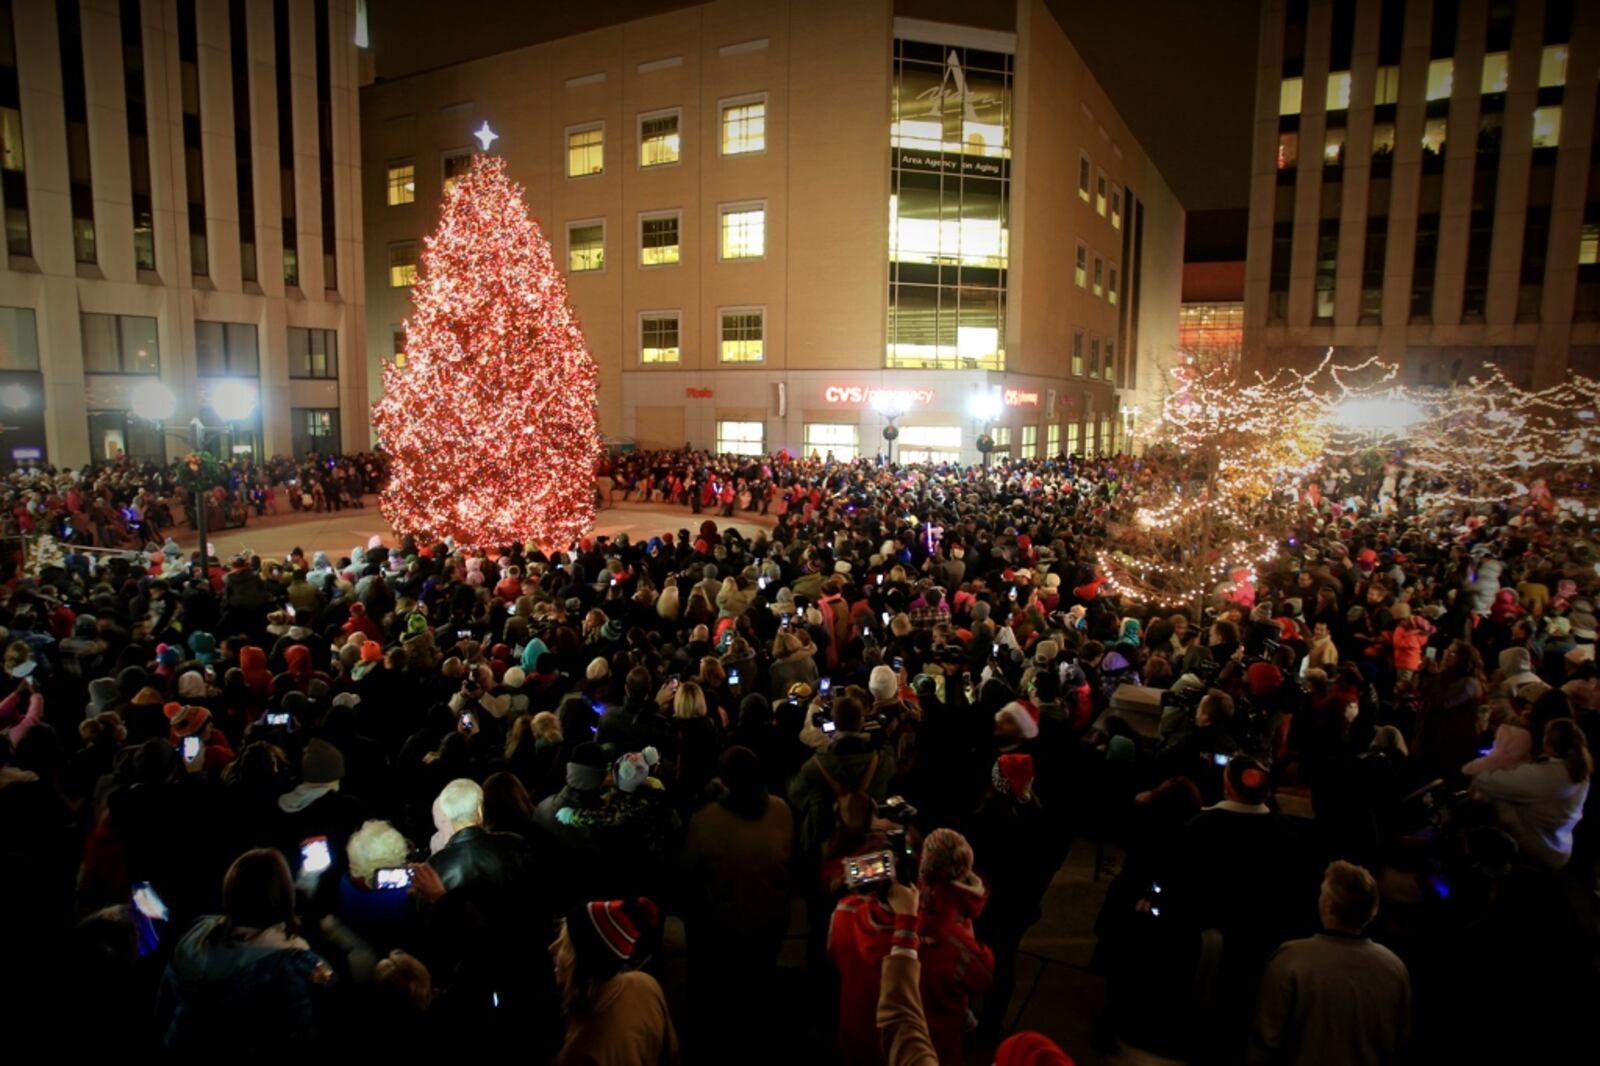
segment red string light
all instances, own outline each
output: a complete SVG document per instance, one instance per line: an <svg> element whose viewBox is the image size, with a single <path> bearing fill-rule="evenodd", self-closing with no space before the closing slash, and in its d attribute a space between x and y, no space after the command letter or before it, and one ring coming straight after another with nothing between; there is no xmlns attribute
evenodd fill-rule
<svg viewBox="0 0 1600 1066"><path fill-rule="evenodd" d="M460 546L486 548L517 542L563 548L592 527L594 472L601 445L596 423L596 371L547 240L529 217L520 186L509 179L503 158L477 153L469 172L447 196L438 228L425 242L418 278L412 290L413 313L405 324L405 366L384 365L384 395L373 407L373 423L391 462L389 483L381 497L382 512L396 531L451 538Z"/></svg>

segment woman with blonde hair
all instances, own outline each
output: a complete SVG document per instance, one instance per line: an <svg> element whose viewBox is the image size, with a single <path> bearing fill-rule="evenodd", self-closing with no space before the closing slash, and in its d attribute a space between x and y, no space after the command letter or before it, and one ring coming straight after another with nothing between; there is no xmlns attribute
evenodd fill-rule
<svg viewBox="0 0 1600 1066"><path fill-rule="evenodd" d="M687 680L679 686L673 698L673 728L675 735L675 758L671 767L663 766L662 776L671 778L680 805L686 810L694 809L704 788L716 774L720 750L719 730L710 715L705 693L700 684Z"/></svg>
<svg viewBox="0 0 1600 1066"><path fill-rule="evenodd" d="M346 843L347 871L340 881L338 914L344 923L380 952L401 942L411 912L407 891L380 887L377 871L405 867L411 849L409 841L388 821L373 819L363 823Z"/></svg>
<svg viewBox="0 0 1600 1066"><path fill-rule="evenodd" d="M668 582L662 590L655 602L655 609L658 617L669 622L676 622L680 614L680 595L676 584Z"/></svg>
<svg viewBox="0 0 1600 1066"><path fill-rule="evenodd" d="M563 735L559 719L553 712L543 711L535 715L521 715L513 720L503 755L509 768L536 801L558 790L563 782L564 768L560 760Z"/></svg>

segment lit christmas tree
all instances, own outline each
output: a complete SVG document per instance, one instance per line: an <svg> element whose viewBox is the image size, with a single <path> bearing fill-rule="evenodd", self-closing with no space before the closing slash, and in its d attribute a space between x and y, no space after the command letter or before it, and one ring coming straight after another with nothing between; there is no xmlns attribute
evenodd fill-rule
<svg viewBox="0 0 1600 1066"><path fill-rule="evenodd" d="M478 152L467 174L447 196L438 228L426 242L412 296L414 312L405 324L405 366L384 366L385 395L373 406L373 423L391 462L390 480L380 499L383 513L397 532L453 538L459 546L488 548L516 541L561 549L588 530L594 519L594 473L601 446L596 423L596 372L547 241L529 217L520 186L508 179L504 159Z"/></svg>

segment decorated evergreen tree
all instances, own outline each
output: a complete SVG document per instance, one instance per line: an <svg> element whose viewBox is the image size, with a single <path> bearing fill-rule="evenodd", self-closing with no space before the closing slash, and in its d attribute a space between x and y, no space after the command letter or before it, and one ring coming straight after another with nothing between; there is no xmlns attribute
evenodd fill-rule
<svg viewBox="0 0 1600 1066"><path fill-rule="evenodd" d="M384 514L397 532L452 538L458 545L485 548L517 541L561 549L588 530L594 519L594 473L601 447L596 422L596 372L547 241L528 214L520 186L508 179L504 159L478 152L467 175L448 194L436 232L427 239L412 294L414 312L405 324L405 360L384 366L384 395L373 407L373 423L392 464L389 482L380 499Z"/></svg>

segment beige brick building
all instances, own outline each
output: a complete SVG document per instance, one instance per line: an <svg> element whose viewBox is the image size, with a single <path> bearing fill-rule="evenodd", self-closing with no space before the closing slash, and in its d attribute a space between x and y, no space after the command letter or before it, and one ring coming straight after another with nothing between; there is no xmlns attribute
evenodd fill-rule
<svg viewBox="0 0 1600 1066"><path fill-rule="evenodd" d="M1600 5L1571 0L1267 0L1262 10L1244 329L1246 354L1259 365L1304 364L1334 345L1345 362L1374 353L1403 365L1406 382L1442 387L1494 362L1525 384L1557 382L1568 368L1600 375L1600 141L1595 137L1600 79Z"/></svg>
<svg viewBox="0 0 1600 1066"><path fill-rule="evenodd" d="M155 460L185 447L130 411L135 389L161 381L178 400L169 428L180 428L196 415L219 430L207 439L212 450L275 453L366 444L368 438L360 211L356 0L8 0L0 9L0 198L6 227L0 280L0 460L73 466L122 453ZM229 425L210 406L222 382L257 399L251 416Z"/></svg>
<svg viewBox="0 0 1600 1066"><path fill-rule="evenodd" d="M603 430L642 445L872 454L882 446L882 397L907 405L897 454L974 459L977 433L990 428L1015 455L1113 446L1131 395L1157 386L1176 339L1184 212L1040 0L1021 0L1013 11L975 4L973 25L923 21L911 5L879 0L721 0L365 87L361 93L370 391L378 392L380 364L402 352L411 263L436 220L445 181L470 159L474 131L486 120L566 273L599 372Z"/></svg>

